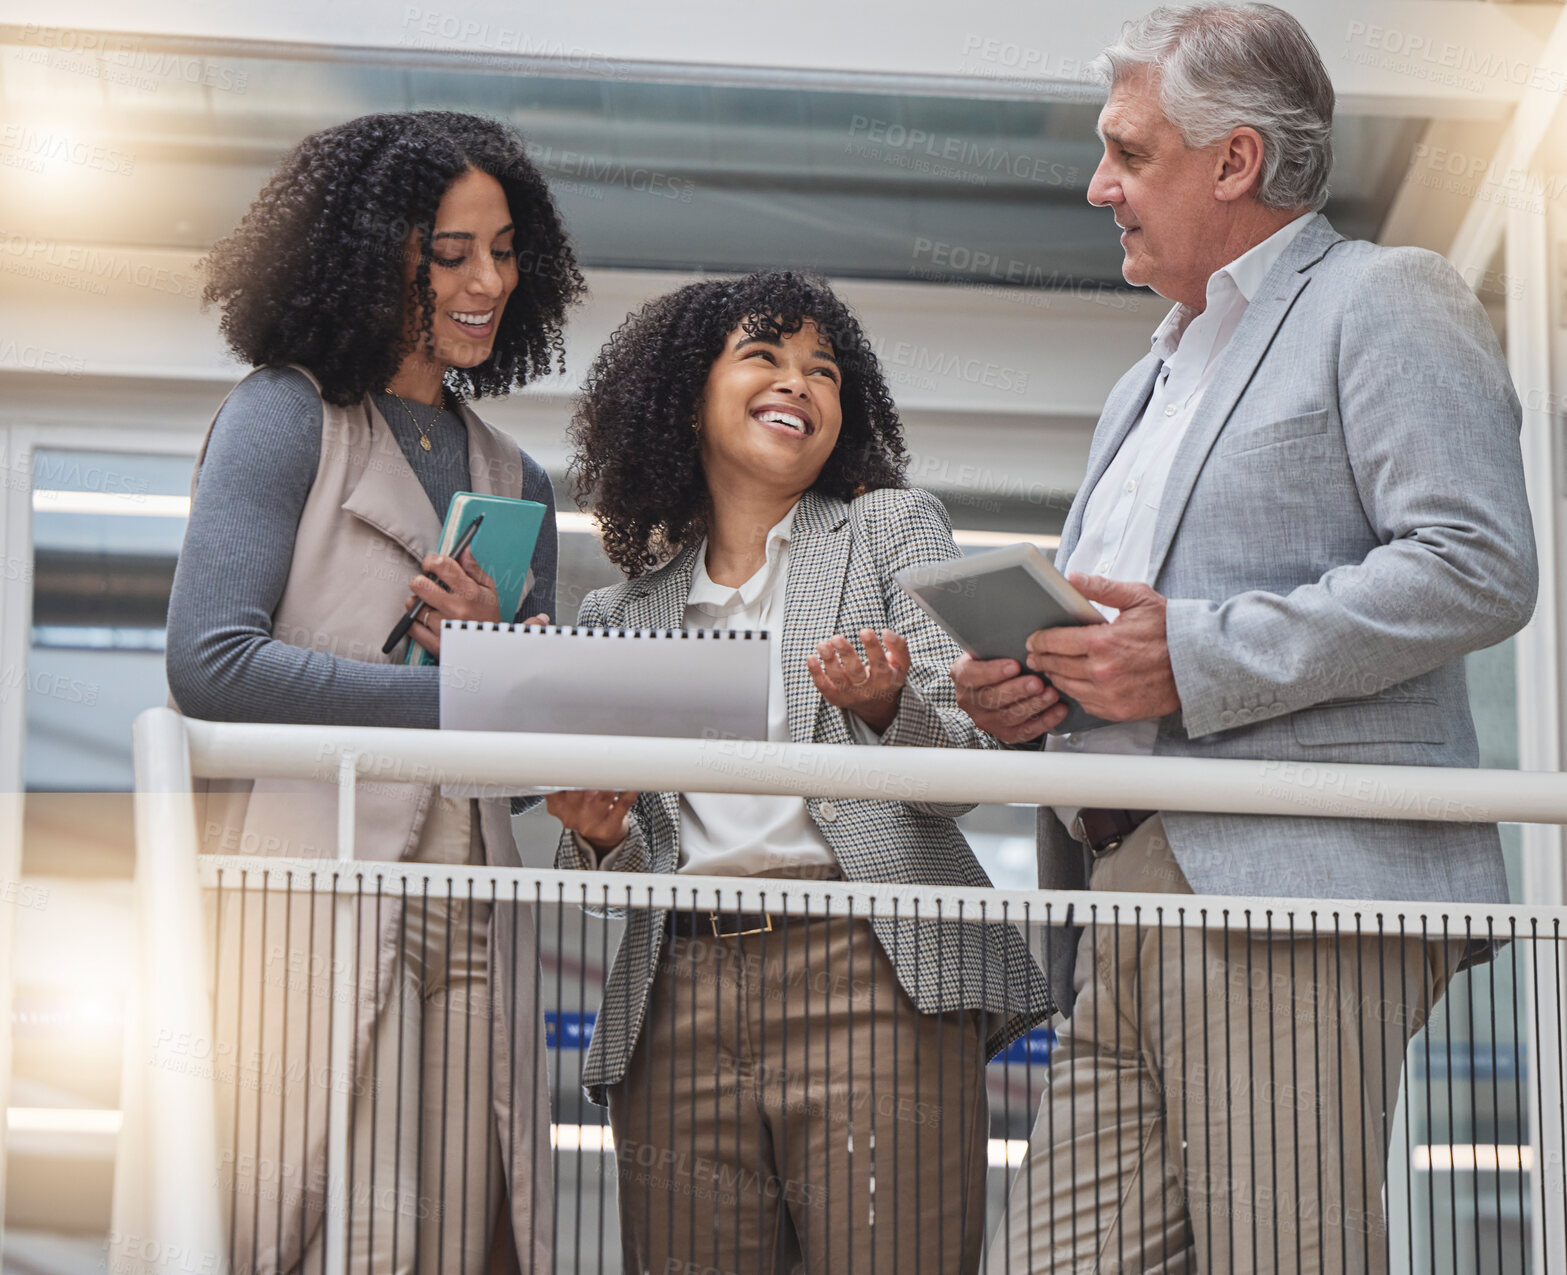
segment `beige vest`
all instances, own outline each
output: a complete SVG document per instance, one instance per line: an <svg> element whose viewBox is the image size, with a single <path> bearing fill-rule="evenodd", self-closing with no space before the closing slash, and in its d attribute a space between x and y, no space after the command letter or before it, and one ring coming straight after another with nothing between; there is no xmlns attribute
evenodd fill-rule
<svg viewBox="0 0 1567 1275"><path fill-rule="evenodd" d="M287 584L273 618L273 637L290 645L338 657L374 663L402 663L409 639L385 656L380 647L405 606L409 580L438 541L442 524L385 420L368 396L360 404L343 408L323 401L323 432L318 469L298 526ZM271 780L207 785L197 799L202 848L210 853L326 858L336 855L338 755L326 751L318 758L320 781ZM356 798L355 858L397 860L413 852L437 788L429 782L399 782L407 772L384 758L361 759ZM524 470L516 446L464 406L460 409L467 428L472 491L493 495L520 496ZM510 826L509 801L493 798L478 803L487 864L520 867ZM192 493L207 446L203 441Z"/></svg>
<svg viewBox="0 0 1567 1275"><path fill-rule="evenodd" d="M295 646L372 663L401 663L405 645L384 656L379 648L404 608L410 578L439 539L440 521L386 423L369 398L348 409L324 403L320 463L298 527L288 581L273 619L273 637ZM509 1271L547 1269L551 1261L553 1206L550 1153L547 1067L536 999L537 942L531 909L501 906L490 918L487 971L493 1002L494 1116L500 1139L513 1245L505 1255ZM316 907L301 883L292 896L292 921L268 916L230 880L213 940L221 944L216 1031L220 1056L246 1058L265 1042L301 1051L307 1015L316 1015L314 1040L327 1040L326 1000L297 994L237 995L237 983L256 990L276 983L276 973L310 968L309 959L330 949L332 909ZM198 781L196 802L202 848L207 853L335 858L337 815L336 756L322 755L320 780ZM371 759L357 786L355 852L358 859L396 860L413 854L439 790L427 769L412 782L383 759ZM399 906L366 880L353 965L359 1003L354 1057L369 1058L370 1033L399 967ZM465 408L472 491L519 496L524 472L516 446ZM295 1271L322 1216L318 1189L303 1209L294 1190L276 1249L250 1255L249 1266L261 1275ZM506 797L476 801L485 862L520 868ZM317 1102L298 1184L323 1182L326 1105ZM228 1130L235 1092L249 1092L242 1083L219 1086L221 1130ZM281 1098L268 1093L266 1131L282 1118Z"/></svg>

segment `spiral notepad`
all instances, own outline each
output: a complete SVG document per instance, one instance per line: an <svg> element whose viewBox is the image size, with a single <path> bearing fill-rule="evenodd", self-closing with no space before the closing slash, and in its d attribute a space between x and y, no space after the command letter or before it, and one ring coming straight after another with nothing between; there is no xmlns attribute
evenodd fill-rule
<svg viewBox="0 0 1567 1275"><path fill-rule="evenodd" d="M458 622L446 622L442 631L440 723L443 729L694 738L765 739L767 727L770 637L766 631L635 630Z"/></svg>

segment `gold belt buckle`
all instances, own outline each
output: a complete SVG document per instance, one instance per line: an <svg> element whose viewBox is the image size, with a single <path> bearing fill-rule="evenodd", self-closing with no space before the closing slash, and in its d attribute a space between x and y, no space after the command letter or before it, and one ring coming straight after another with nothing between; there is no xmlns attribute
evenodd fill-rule
<svg viewBox="0 0 1567 1275"><path fill-rule="evenodd" d="M771 913L763 913L767 923L763 926L734 931L725 931L720 929L720 913L710 910L709 915L714 937L741 937L763 933L770 932L774 929Z"/></svg>
<svg viewBox="0 0 1567 1275"><path fill-rule="evenodd" d="M1109 854L1118 848L1125 838L1125 834L1117 834L1101 846L1094 846L1080 814L1075 816L1069 833L1091 854L1092 858L1096 860Z"/></svg>

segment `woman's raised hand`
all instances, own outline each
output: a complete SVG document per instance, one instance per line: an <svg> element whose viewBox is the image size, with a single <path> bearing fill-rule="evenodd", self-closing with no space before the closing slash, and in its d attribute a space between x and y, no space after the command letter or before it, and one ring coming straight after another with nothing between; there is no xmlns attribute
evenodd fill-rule
<svg viewBox="0 0 1567 1275"><path fill-rule="evenodd" d="M443 619L499 622L501 618L495 582L477 563L470 550L465 549L460 560L439 554L426 555L421 564L422 571L446 584L446 590L425 575L415 576L411 582L412 593L406 605L411 607L416 599L428 603L428 608L412 625L409 631L414 641L436 658L440 653L440 626Z"/></svg>
<svg viewBox="0 0 1567 1275"><path fill-rule="evenodd" d="M895 718L900 696L911 666L911 660L905 640L895 632L884 629L880 634L868 627L858 634L866 654L863 661L847 638L837 635L818 644L816 655L807 657L807 665L816 686L828 703L853 712L878 733L885 731Z"/></svg>
<svg viewBox="0 0 1567 1275"><path fill-rule="evenodd" d="M634 792L574 790L552 793L546 797L546 809L569 831L575 832L602 854L612 850L624 840L629 830L630 811L639 793Z"/></svg>

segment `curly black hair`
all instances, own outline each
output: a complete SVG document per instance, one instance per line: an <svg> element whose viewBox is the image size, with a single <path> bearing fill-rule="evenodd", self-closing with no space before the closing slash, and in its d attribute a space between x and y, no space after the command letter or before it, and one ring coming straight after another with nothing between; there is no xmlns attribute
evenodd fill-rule
<svg viewBox="0 0 1567 1275"><path fill-rule="evenodd" d="M486 172L502 185L515 227L520 281L502 314L490 357L473 368L449 370L446 385L459 395L493 396L564 365L563 323L566 311L586 289L547 185L526 155L522 137L500 122L454 111L371 114L305 137L281 164L233 234L217 243L202 264L207 276L203 300L223 307L222 330L235 354L255 366L298 362L316 374L328 401L345 406L387 386L408 353L427 338L435 304L430 282L433 224L440 200L454 181L470 169ZM405 291L404 264L410 227L419 227L422 246L414 280ZM422 317L421 332L407 332L404 304Z"/></svg>
<svg viewBox="0 0 1567 1275"><path fill-rule="evenodd" d="M811 320L831 343L841 374L842 425L839 438L812 489L846 500L875 489L904 486L907 458L900 422L879 362L856 317L824 280L793 271L761 271L738 279L701 281L649 302L618 327L589 370L568 434L576 449L570 470L579 502L597 515L607 556L630 577L640 576L707 533L709 501L693 420L710 371L731 333L742 326L749 335L788 336Z"/></svg>

